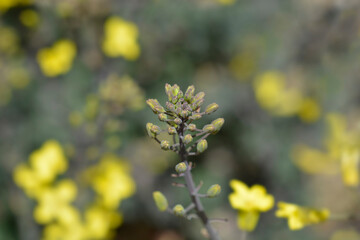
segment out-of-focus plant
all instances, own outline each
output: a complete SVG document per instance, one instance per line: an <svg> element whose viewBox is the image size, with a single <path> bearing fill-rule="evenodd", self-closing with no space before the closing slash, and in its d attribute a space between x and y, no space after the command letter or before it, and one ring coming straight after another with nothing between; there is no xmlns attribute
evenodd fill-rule
<svg viewBox="0 0 360 240"><path fill-rule="evenodd" d="M175 166L176 174L173 174L174 177L183 177L186 184L178 183L174 184L175 186L184 187L188 190L191 198L191 203L186 207L180 204L175 205L172 209L169 208L167 199L162 193L157 191L153 193L154 200L160 211L167 211L177 216L192 219L193 217L200 218L206 229L206 234L213 240L220 239L218 234L211 224L211 220L207 215L201 201L201 197L212 198L218 196L221 191L220 185L214 184L204 193L199 192L203 182L196 186L192 176L193 165L188 158L190 156L195 156L203 152L209 147L206 138L212 134L216 134L221 128L224 123L224 118L219 118L206 125L200 130L193 122L203 117L214 112L219 108L215 102L209 105L201 112L201 105L203 104L205 93L201 92L195 94L195 90L194 86L189 86L184 94L177 85L165 84L165 91L168 97L165 108L159 103L157 99L149 99L146 101L151 109L158 117L160 121L167 123L167 129L163 130L157 125L150 123L145 124L149 136L157 142L164 151L171 150L179 155L181 162ZM161 140L157 137L163 132L165 132L173 137L172 142L165 140ZM191 214L191 210L195 210L195 214Z"/></svg>
<svg viewBox="0 0 360 240"><path fill-rule="evenodd" d="M316 149L303 144L296 145L293 150L293 156L295 164L302 170L307 173L314 174L334 174L341 172L344 184L348 186L358 186L359 182L359 173L360 155L359 157L360 146L359 127L355 124L350 124L353 126L349 128L349 124L343 115L335 113L329 113L326 117L328 125L328 132L327 136L324 140L325 145L325 149L323 150Z"/></svg>

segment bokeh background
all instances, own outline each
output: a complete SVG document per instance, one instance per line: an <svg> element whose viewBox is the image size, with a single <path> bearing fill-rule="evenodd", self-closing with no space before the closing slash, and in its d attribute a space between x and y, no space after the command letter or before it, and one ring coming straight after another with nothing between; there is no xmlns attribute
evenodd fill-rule
<svg viewBox="0 0 360 240"><path fill-rule="evenodd" d="M180 1L160 0L0 0L0 240L75 239L171 240L202 239L199 220L188 221L157 210L152 198L152 191L160 190L167 196L171 205L189 203L187 192L171 185L174 180L170 176L178 159L176 154L162 151L158 145L147 136L145 126L147 122L157 123L157 118L145 104L146 98L156 98L165 103L164 83L177 84L185 91L189 84L206 93L205 104L216 102L221 106L214 114L203 118L202 123L207 123L218 117L226 119L223 128L217 135L208 137L209 148L204 154L192 159L196 164L193 174L196 181L204 180L204 190L216 182L223 187L220 197L203 201L210 217L226 217L230 222L214 224L224 239L239 239L241 233L236 224L237 211L231 208L228 200L230 179L239 179L249 185L262 184L275 200L328 209L336 215L356 214L360 211L358 181L358 158L346 166L339 159L343 145L359 148L360 55L360 3L356 0L187 0ZM252 240L270 239L345 240L360 239L358 221L330 221L298 231L289 230L285 219L275 218L275 209L262 214L256 230L247 236ZM58 216L71 223L78 214L94 233L93 237L82 238L78 228L65 228L53 222ZM107 207L97 205L106 198ZM57 160L50 164L49 157Z"/></svg>

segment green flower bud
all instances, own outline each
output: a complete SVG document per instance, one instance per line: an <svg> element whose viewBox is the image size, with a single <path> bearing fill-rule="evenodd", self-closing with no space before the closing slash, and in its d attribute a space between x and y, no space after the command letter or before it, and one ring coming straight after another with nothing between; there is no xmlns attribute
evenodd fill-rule
<svg viewBox="0 0 360 240"><path fill-rule="evenodd" d="M174 123L178 125L182 123L182 120L179 118L175 118L174 121Z"/></svg>
<svg viewBox="0 0 360 240"><path fill-rule="evenodd" d="M179 204L178 203L175 207L174 205L173 211L174 215L178 216L179 217L184 217L185 215L185 210L183 206Z"/></svg>
<svg viewBox="0 0 360 240"><path fill-rule="evenodd" d="M190 135L192 134L188 134L184 136L184 142L185 144L189 144L193 139L194 138Z"/></svg>
<svg viewBox="0 0 360 240"><path fill-rule="evenodd" d="M222 127L224 123L224 119L222 118L217 118L219 119L215 119L214 122L213 120L211 124L214 126L215 130L213 133L214 134L218 132Z"/></svg>
<svg viewBox="0 0 360 240"><path fill-rule="evenodd" d="M165 113L162 113L158 114L158 117L160 121L166 121L167 119L167 115Z"/></svg>
<svg viewBox="0 0 360 240"><path fill-rule="evenodd" d="M171 88L172 88L170 84L166 83L165 86L165 93L167 94L169 102L170 100L171 102L172 97L173 97L171 92Z"/></svg>
<svg viewBox="0 0 360 240"><path fill-rule="evenodd" d="M218 104L214 103L213 103L209 105L208 105L205 110L206 115L207 114L210 114L214 112L219 108Z"/></svg>
<svg viewBox="0 0 360 240"><path fill-rule="evenodd" d="M197 111L195 110L199 109L199 107L203 104L204 100L205 99L200 99L196 101L194 102L193 102L191 107L193 111Z"/></svg>
<svg viewBox="0 0 360 240"><path fill-rule="evenodd" d="M184 118L185 118L190 115L190 112L186 110L182 110L179 115Z"/></svg>
<svg viewBox="0 0 360 240"><path fill-rule="evenodd" d="M192 85L188 87L185 93L185 96L184 97L186 101L191 102L194 95L195 89L196 88Z"/></svg>
<svg viewBox="0 0 360 240"><path fill-rule="evenodd" d="M176 84L174 84L171 89L172 94L173 96L177 96L179 99L180 97L178 97L179 91L180 93L180 87Z"/></svg>
<svg viewBox="0 0 360 240"><path fill-rule="evenodd" d="M157 135L161 132L161 128L159 126L152 124L151 129L150 127L150 131L154 134Z"/></svg>
<svg viewBox="0 0 360 240"><path fill-rule="evenodd" d="M175 168L176 172L180 174L180 173L184 173L187 169L187 167L185 163L183 162L179 163L175 166Z"/></svg>
<svg viewBox="0 0 360 240"><path fill-rule="evenodd" d="M182 91L180 89L177 96L178 98L179 99L183 98L184 95Z"/></svg>
<svg viewBox="0 0 360 240"><path fill-rule="evenodd" d="M196 125L194 124L189 124L187 128L188 130L193 132L196 131Z"/></svg>
<svg viewBox="0 0 360 240"><path fill-rule="evenodd" d="M165 211L168 207L168 202L166 197L159 191L155 191L154 193L153 191L153 198L157 207L159 210L160 211Z"/></svg>
<svg viewBox="0 0 360 240"><path fill-rule="evenodd" d="M201 118L203 116L199 113L193 113L191 117L189 118L192 120L197 120Z"/></svg>
<svg viewBox="0 0 360 240"><path fill-rule="evenodd" d="M154 113L156 113L156 114L165 112L165 110L160 104L157 99L150 99L146 100L146 102L150 108L151 108Z"/></svg>
<svg viewBox="0 0 360 240"><path fill-rule="evenodd" d="M216 197L221 193L221 186L219 184L215 184L211 186L210 186L207 192L207 196L211 198Z"/></svg>
<svg viewBox="0 0 360 240"><path fill-rule="evenodd" d="M170 135L172 135L176 134L176 129L173 127L168 127L168 134Z"/></svg>
<svg viewBox="0 0 360 240"><path fill-rule="evenodd" d="M199 92L199 93L194 96L196 97L193 97L192 101L193 103L199 101L200 100L204 100L205 94L204 92Z"/></svg>
<svg viewBox="0 0 360 240"><path fill-rule="evenodd" d="M151 131L151 129L153 125L152 123L147 123L146 126L147 133L149 137L154 138L155 138L156 135Z"/></svg>
<svg viewBox="0 0 360 240"><path fill-rule="evenodd" d="M170 143L167 141L166 140L162 140L160 144L161 148L161 149L165 150L169 150L170 148Z"/></svg>
<svg viewBox="0 0 360 240"><path fill-rule="evenodd" d="M216 130L215 129L214 125L210 124L208 124L204 126L202 130L206 132L212 133Z"/></svg>
<svg viewBox="0 0 360 240"><path fill-rule="evenodd" d="M208 146L208 144L206 140L204 139L202 139L202 140L198 142L197 147L197 151L200 153L204 152L206 150Z"/></svg>

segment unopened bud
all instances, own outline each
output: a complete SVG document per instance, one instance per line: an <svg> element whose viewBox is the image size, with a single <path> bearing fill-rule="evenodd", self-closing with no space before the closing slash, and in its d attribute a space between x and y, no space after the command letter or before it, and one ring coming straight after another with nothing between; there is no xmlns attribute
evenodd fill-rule
<svg viewBox="0 0 360 240"><path fill-rule="evenodd" d="M173 211L174 215L181 217L185 216L185 210L183 206L179 204L178 203L175 207L174 205Z"/></svg>
<svg viewBox="0 0 360 240"><path fill-rule="evenodd" d="M153 191L153 198L157 207L159 210L160 211L165 211L168 207L168 202L165 196L159 191L155 191L154 193Z"/></svg>
<svg viewBox="0 0 360 240"><path fill-rule="evenodd" d="M166 102L166 107L169 111L174 112L175 112L176 108L175 108L174 104L173 104L170 102Z"/></svg>
<svg viewBox="0 0 360 240"><path fill-rule="evenodd" d="M202 139L202 140L198 142L197 147L197 151L200 153L204 152L206 150L208 146L208 144L206 140L204 139Z"/></svg>
<svg viewBox="0 0 360 240"><path fill-rule="evenodd" d="M189 114L190 116L190 112L186 110L182 110L180 113L180 116L184 118L186 118Z"/></svg>
<svg viewBox="0 0 360 240"><path fill-rule="evenodd" d="M159 126L152 124L151 129L150 127L150 131L156 135L157 135L161 132L161 128Z"/></svg>
<svg viewBox="0 0 360 240"><path fill-rule="evenodd" d="M174 121L174 123L178 125L182 123L182 120L179 118L175 118Z"/></svg>
<svg viewBox="0 0 360 240"><path fill-rule="evenodd" d="M182 91L180 89L177 96L178 98L179 99L183 98L184 95Z"/></svg>
<svg viewBox="0 0 360 240"><path fill-rule="evenodd" d="M203 92L199 92L199 93L194 96L196 97L193 97L192 102L196 102L202 99L204 99L205 95L205 93Z"/></svg>
<svg viewBox="0 0 360 240"><path fill-rule="evenodd" d="M221 186L218 184L213 184L215 185L210 186L207 192L207 196L210 198L217 197L221 192Z"/></svg>
<svg viewBox="0 0 360 240"><path fill-rule="evenodd" d="M165 150L169 150L170 146L170 143L168 141L164 140L162 140L160 144L161 148L161 149Z"/></svg>
<svg viewBox="0 0 360 240"><path fill-rule="evenodd" d="M214 126L215 130L213 133L217 133L222 127L224 123L224 119L222 118L217 118L219 119L215 119L214 122L213 120L211 124Z"/></svg>
<svg viewBox="0 0 360 240"><path fill-rule="evenodd" d="M167 119L167 115L165 113L162 113L158 114L158 117L160 121L166 121Z"/></svg>
<svg viewBox="0 0 360 240"><path fill-rule="evenodd" d="M184 97L186 101L191 102L193 95L194 97L195 87L192 85L188 87L185 93L185 96Z"/></svg>
<svg viewBox="0 0 360 240"><path fill-rule="evenodd" d="M173 127L168 127L168 134L170 135L172 135L176 134L176 129Z"/></svg>
<svg viewBox="0 0 360 240"><path fill-rule="evenodd" d="M152 123L147 123L146 126L147 133L149 137L154 138L155 138L155 134L151 131L151 129L153 125Z"/></svg>
<svg viewBox="0 0 360 240"><path fill-rule="evenodd" d="M165 91L168 97L168 99L170 102L172 98L171 89L171 85L167 83L165 85Z"/></svg>
<svg viewBox="0 0 360 240"><path fill-rule="evenodd" d="M214 125L210 124L208 124L204 126L202 130L206 132L212 133L216 130L215 129Z"/></svg>
<svg viewBox="0 0 360 240"><path fill-rule="evenodd" d="M189 144L193 139L194 138L190 135L192 134L188 134L184 136L184 142L185 144Z"/></svg>
<svg viewBox="0 0 360 240"><path fill-rule="evenodd" d="M151 108L153 112L157 114L157 113L161 113L165 112L165 110L160 104L157 99L149 99L147 100L146 101L146 102L150 108Z"/></svg>
<svg viewBox="0 0 360 240"><path fill-rule="evenodd" d="M185 163L183 162L179 163L175 166L175 168L176 172L180 174L180 173L184 173L187 169L187 167Z"/></svg>
<svg viewBox="0 0 360 240"><path fill-rule="evenodd" d="M187 128L188 130L194 132L192 131L196 131L196 125L194 124L189 124Z"/></svg>
<svg viewBox="0 0 360 240"><path fill-rule="evenodd" d="M203 104L204 100L205 99L200 99L198 100L194 102L193 102L191 107L193 110L194 111L195 111Z"/></svg>
<svg viewBox="0 0 360 240"><path fill-rule="evenodd" d="M192 120L197 120L201 118L203 116L199 113L193 113L191 117L189 118Z"/></svg>
<svg viewBox="0 0 360 240"><path fill-rule="evenodd" d="M206 115L207 114L210 114L214 112L219 108L218 104L214 103L213 103L209 105L208 105L205 110Z"/></svg>

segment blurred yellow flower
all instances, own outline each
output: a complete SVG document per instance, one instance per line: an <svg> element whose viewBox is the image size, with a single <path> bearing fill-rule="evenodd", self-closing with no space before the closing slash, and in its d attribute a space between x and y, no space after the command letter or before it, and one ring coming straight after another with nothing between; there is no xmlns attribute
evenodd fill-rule
<svg viewBox="0 0 360 240"><path fill-rule="evenodd" d="M316 100L315 100L311 98L305 98L303 100L298 113L302 121L311 123L316 121L319 119L321 112L319 105Z"/></svg>
<svg viewBox="0 0 360 240"><path fill-rule="evenodd" d="M23 11L20 14L20 20L24 26L25 25L27 27L31 27L29 28L36 27L39 23L39 16L36 11L28 9Z"/></svg>
<svg viewBox="0 0 360 240"><path fill-rule="evenodd" d="M335 174L341 171L344 184L348 186L359 186L359 159L360 137L358 129L348 129L346 120L341 114L330 113L326 117L328 128L328 135L325 139L325 148L323 151L309 147L305 145L297 145L293 148L292 155L295 163L302 171L312 174Z"/></svg>
<svg viewBox="0 0 360 240"><path fill-rule="evenodd" d="M29 73L25 68L19 67L15 67L9 69L8 77L9 81L13 88L18 89L22 89L26 87L29 84L30 80Z"/></svg>
<svg viewBox="0 0 360 240"><path fill-rule="evenodd" d="M275 115L282 116L288 116L295 115L298 111L301 105L302 97L302 93L296 89L288 88L286 86L286 81L285 77L282 73L269 71L264 73L256 78L254 85L255 94L256 98L260 105L262 107L270 112Z"/></svg>
<svg viewBox="0 0 360 240"><path fill-rule="evenodd" d="M0 3L0 12L4 12L11 8L16 6L19 5L28 5L32 3L34 1L30 0L1 0Z"/></svg>
<svg viewBox="0 0 360 240"><path fill-rule="evenodd" d="M291 230L298 230L303 228L308 225L315 224L326 221L330 217L330 213L328 209L315 209L306 207L302 207L291 203L279 202L278 205L278 209L276 212L276 216L280 218L288 218L288 225Z"/></svg>
<svg viewBox="0 0 360 240"><path fill-rule="evenodd" d="M264 212L268 211L273 207L274 203L274 199L272 195L266 193L266 189L260 185L254 185L250 188L244 183L238 180L231 180L230 185L234 192L229 195L229 199L231 206L235 209L239 210L238 215L238 227L243 230L248 231L253 231L257 224L259 218L260 212Z"/></svg>
<svg viewBox="0 0 360 240"><path fill-rule="evenodd" d="M287 86L286 76L280 72L273 71L269 71L260 75L255 79L254 86L255 96L260 106L274 115L279 116L291 116L298 115L302 121L309 123L315 122L319 119L321 111L318 103L314 98L305 97L301 89Z"/></svg>
<svg viewBox="0 0 360 240"><path fill-rule="evenodd" d="M19 50L19 38L17 34L14 29L7 27L0 27L0 37L1 35L0 42L0 52L10 55L13 54Z"/></svg>
<svg viewBox="0 0 360 240"><path fill-rule="evenodd" d="M52 47L39 50L37 56L37 60L44 75L50 77L54 77L68 72L71 68L74 59L76 55L76 46L72 41L68 40L58 40Z"/></svg>
<svg viewBox="0 0 360 240"><path fill-rule="evenodd" d="M249 51L244 51L232 58L229 64L229 68L236 78L242 81L248 80L252 75L255 71L256 67L256 57L253 52L248 50Z"/></svg>
<svg viewBox="0 0 360 240"><path fill-rule="evenodd" d="M123 110L123 108L127 107L133 110L139 110L143 108L145 104L145 96L143 91L136 83L133 79L126 75L121 78L114 74L108 77L105 82L101 84L99 92L102 99L112 105L113 105L113 108L116 108L118 112Z"/></svg>
<svg viewBox="0 0 360 240"><path fill-rule="evenodd" d="M34 211L34 217L37 222L43 224L49 223L55 220L63 224L71 224L79 219L79 214L77 210L69 204L75 199L77 193L77 189L75 184L72 180L63 180L59 181L55 187L43 189L37 197L38 203Z"/></svg>
<svg viewBox="0 0 360 240"><path fill-rule="evenodd" d="M130 166L122 159L112 154L105 154L101 159L98 165L96 165L88 169L85 173L85 175L90 182L95 191L99 196L99 201L101 205L109 209L116 209L119 205L122 200L129 197L134 194L135 190L135 184L134 180L130 177Z"/></svg>
<svg viewBox="0 0 360 240"><path fill-rule="evenodd" d="M14 171L14 179L16 184L24 189L28 196L32 197L36 197L40 190L45 186L49 184L54 180L57 175L64 172L67 168L67 161L65 157L64 152L61 146L58 142L53 140L50 140L45 142L41 148L31 153L29 157L29 166L21 164L16 167Z"/></svg>
<svg viewBox="0 0 360 240"><path fill-rule="evenodd" d="M113 16L108 19L105 23L104 28L104 32L105 36L102 44L102 48L105 54L110 57L117 57L121 56L128 60L136 60L140 53L140 49L139 45L137 41L138 35L138 28L134 23L126 21L119 17Z"/></svg>
<svg viewBox="0 0 360 240"><path fill-rule="evenodd" d="M356 231L353 229L348 229L344 230L341 230L337 231L332 235L331 240L359 240L360 238L360 234Z"/></svg>

